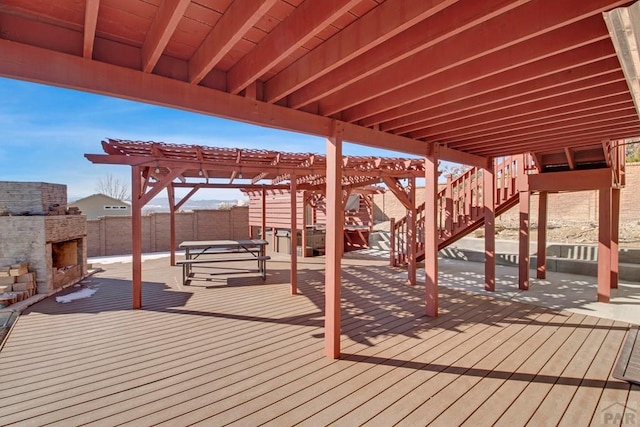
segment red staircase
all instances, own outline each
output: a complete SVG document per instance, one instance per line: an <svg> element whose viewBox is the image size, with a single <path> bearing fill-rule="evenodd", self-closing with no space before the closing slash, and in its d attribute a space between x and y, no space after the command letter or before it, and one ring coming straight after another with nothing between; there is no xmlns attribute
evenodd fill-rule
<svg viewBox="0 0 640 427"><path fill-rule="evenodd" d="M453 180L449 175L446 185L439 191L437 203L438 227L438 250L442 249L464 236L484 225L484 209L482 197L483 189L482 169L472 168ZM516 182L519 175L534 172L536 168L532 158L528 155L519 155L501 158L494 161L494 171L496 179L495 195L496 207L495 215L498 216L517 204L519 199ZM407 218L406 216L391 225L391 265L407 264ZM424 213L425 203L417 208L416 226L417 232L417 261L424 260Z"/></svg>

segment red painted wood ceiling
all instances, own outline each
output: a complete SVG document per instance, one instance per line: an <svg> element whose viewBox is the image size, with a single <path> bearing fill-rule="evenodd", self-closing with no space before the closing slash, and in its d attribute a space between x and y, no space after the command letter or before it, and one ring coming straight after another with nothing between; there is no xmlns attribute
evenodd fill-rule
<svg viewBox="0 0 640 427"><path fill-rule="evenodd" d="M579 150L601 145L603 141L640 135L640 122L601 13L631 2L608 0L321 0L192 0L0 0L0 39L159 76L326 117L428 143L437 142L449 148L481 156L497 156L531 151L540 154Z"/></svg>

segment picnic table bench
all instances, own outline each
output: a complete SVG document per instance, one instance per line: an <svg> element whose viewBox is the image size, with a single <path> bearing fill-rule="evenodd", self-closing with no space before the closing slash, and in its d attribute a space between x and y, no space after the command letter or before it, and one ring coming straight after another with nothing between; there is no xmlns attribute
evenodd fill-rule
<svg viewBox="0 0 640 427"><path fill-rule="evenodd" d="M186 285L190 278L194 276L193 267L196 265L237 262L257 261L258 271L264 281L266 278L266 261L272 259L265 255L267 242L266 240L261 240L253 239L251 240L222 240L200 241L187 241L180 243L179 248L185 249L185 259L175 263L182 266L183 285Z"/></svg>

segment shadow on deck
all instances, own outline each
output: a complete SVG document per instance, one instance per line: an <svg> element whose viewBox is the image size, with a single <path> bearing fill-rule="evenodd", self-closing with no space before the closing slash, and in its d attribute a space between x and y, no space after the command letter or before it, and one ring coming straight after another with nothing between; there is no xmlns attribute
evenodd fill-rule
<svg viewBox="0 0 640 427"><path fill-rule="evenodd" d="M640 399L639 390L609 376L629 325L625 323L510 301L445 287L441 288L441 315L435 319L424 316L424 287L410 287L383 259L344 260L342 294L342 360L334 361L323 357L323 264L315 261L301 264L299 274L300 295L290 296L288 263L272 260L266 283L255 275L219 277L182 287L179 267L168 267L166 258L144 262L143 310L131 310L130 264L112 264L85 284L98 290L92 297L62 304L50 297L33 306L19 319L0 357L4 371L0 385L0 418L3 424L39 425L47 422L74 425L83 423L147 425L158 424L256 425L260 424L363 425L490 424L494 422L513 425L531 423L579 425L604 422L606 415L631 413Z"/></svg>

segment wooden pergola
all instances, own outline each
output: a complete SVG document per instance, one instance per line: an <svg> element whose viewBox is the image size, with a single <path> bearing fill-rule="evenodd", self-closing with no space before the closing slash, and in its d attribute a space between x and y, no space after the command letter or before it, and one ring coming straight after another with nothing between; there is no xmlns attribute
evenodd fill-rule
<svg viewBox="0 0 640 427"><path fill-rule="evenodd" d="M301 190L326 194L327 156L310 153L294 153L251 149L229 148L110 139L101 142L105 154L86 154L87 159L94 163L127 165L132 167L132 234L133 274L133 308L142 308L142 271L141 267L142 245L142 209L149 201L163 190L167 190L170 212L170 226L171 266L176 264L176 239L175 214L198 190L207 189L237 188L245 191L260 192L262 197L261 224L263 237L266 229L266 192L270 190L287 190L290 196L291 247L297 247L298 208L297 191ZM424 175L424 163L422 159L355 156L343 156L341 163L342 177L338 187L342 207L353 190L363 189L371 191L374 184L383 182L406 204L409 211L415 212L415 179ZM297 251L291 250L291 294L297 294ZM335 226L341 242L344 216L338 215L339 221ZM189 189L186 195L177 200L176 193L177 188ZM415 254L415 239L411 239L408 250ZM415 255L410 268L415 272ZM332 221L327 221L327 227L333 226ZM401 179L408 181L404 186Z"/></svg>
<svg viewBox="0 0 640 427"><path fill-rule="evenodd" d="M340 261L338 248L343 180L350 173L342 165L342 141L413 154L424 159L425 194L426 314L437 316L437 277L436 206L438 161L445 160L479 167L491 174L492 158L530 152L540 168L572 171L581 163L577 153L603 148L603 143L637 136L640 132L639 54L636 47L640 32L640 4L622 0L514 0L377 0L297 1L273 0L99 0L44 2L39 0L0 1L0 76L26 80L166 106L326 138L327 241L326 296L326 353L331 357L340 357ZM149 190L153 174L143 175L144 161L131 155L135 188L148 189L135 204L146 201L155 190ZM198 175L200 161L192 158L181 173L176 166L153 187L166 186L187 171Z"/></svg>

